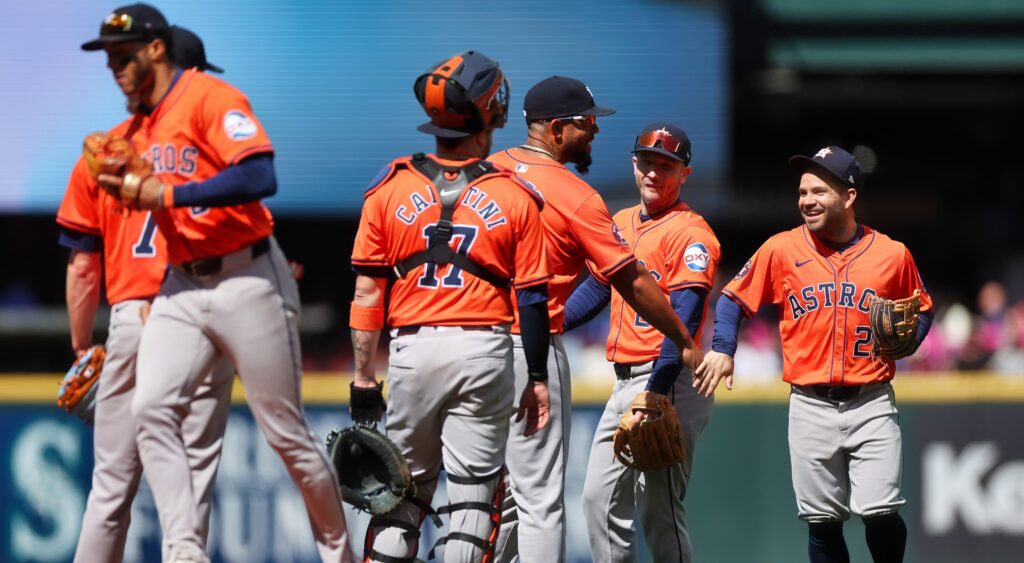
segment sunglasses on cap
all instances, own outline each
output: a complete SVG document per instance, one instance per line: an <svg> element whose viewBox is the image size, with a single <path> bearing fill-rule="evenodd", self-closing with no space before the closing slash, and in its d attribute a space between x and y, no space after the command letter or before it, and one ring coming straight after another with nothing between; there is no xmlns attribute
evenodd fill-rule
<svg viewBox="0 0 1024 563"><path fill-rule="evenodd" d="M582 121L589 127L593 127L596 122L596 117L592 115L576 115L574 116L567 116L563 117L551 118L550 121L560 120L561 121Z"/></svg>
<svg viewBox="0 0 1024 563"><path fill-rule="evenodd" d="M637 137L634 150L641 148L656 148L657 143L661 142L661 148L674 153L678 152L684 147L680 140L664 129L658 130L647 132Z"/></svg>
<svg viewBox="0 0 1024 563"><path fill-rule="evenodd" d="M134 19L130 14L124 13L113 13L108 15L101 26L100 32L101 36L107 36L133 32L134 23Z"/></svg>

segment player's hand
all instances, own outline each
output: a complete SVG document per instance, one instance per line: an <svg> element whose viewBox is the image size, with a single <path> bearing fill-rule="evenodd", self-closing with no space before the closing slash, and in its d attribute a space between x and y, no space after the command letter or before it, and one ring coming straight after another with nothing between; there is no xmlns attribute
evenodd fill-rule
<svg viewBox="0 0 1024 563"><path fill-rule="evenodd" d="M350 385L350 398L349 405L351 417L354 423L365 426L374 426L382 419L387 407L385 400L382 394L383 382L367 381L357 378Z"/></svg>
<svg viewBox="0 0 1024 563"><path fill-rule="evenodd" d="M733 390L733 380L734 360L732 356L719 352L711 351L704 358L702 362L693 373L693 386L701 396L711 397L720 382L724 377L726 389Z"/></svg>
<svg viewBox="0 0 1024 563"><path fill-rule="evenodd" d="M139 309L139 313L142 324L145 325L148 319L148 317L151 311L151 304L148 302L144 302Z"/></svg>
<svg viewBox="0 0 1024 563"><path fill-rule="evenodd" d="M155 176L149 176L142 181L137 199L137 207L144 210L151 210L160 208L162 203L160 200L162 195L161 190L162 181Z"/></svg>
<svg viewBox="0 0 1024 563"><path fill-rule="evenodd" d="M523 436L532 436L547 425L550 413L550 403L548 386L546 382L529 382L520 399L520 404L515 421L519 422L526 416L526 427L523 432Z"/></svg>
<svg viewBox="0 0 1024 563"><path fill-rule="evenodd" d="M296 281L301 281L304 276L304 268L303 264L293 260L289 260L288 264L291 270L293 277Z"/></svg>
<svg viewBox="0 0 1024 563"><path fill-rule="evenodd" d="M121 200L121 189L123 185L123 179L121 175L105 174L101 174L96 178L99 186L116 199Z"/></svg>

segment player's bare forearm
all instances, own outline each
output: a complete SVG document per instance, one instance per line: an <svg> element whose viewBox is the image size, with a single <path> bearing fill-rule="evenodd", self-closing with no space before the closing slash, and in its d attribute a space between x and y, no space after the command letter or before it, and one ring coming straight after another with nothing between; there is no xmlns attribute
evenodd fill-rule
<svg viewBox="0 0 1024 563"><path fill-rule="evenodd" d="M66 284L66 298L72 344L76 356L81 356L92 344L92 332L99 303L102 272L102 257L100 253L74 250L71 254L67 267Z"/></svg>
<svg viewBox="0 0 1024 563"><path fill-rule="evenodd" d="M696 348L687 330L673 310L661 288L638 260L633 266L624 267L609 277L611 283L629 305L640 314L643 319L674 342L681 350Z"/></svg>
<svg viewBox="0 0 1024 563"><path fill-rule="evenodd" d="M355 386L360 387L376 387L376 354L381 333L380 329L371 330L356 328L352 328L351 333L354 357ZM352 304L361 308L372 309L383 307L387 283L386 279L367 276L361 274L356 277L355 291Z"/></svg>

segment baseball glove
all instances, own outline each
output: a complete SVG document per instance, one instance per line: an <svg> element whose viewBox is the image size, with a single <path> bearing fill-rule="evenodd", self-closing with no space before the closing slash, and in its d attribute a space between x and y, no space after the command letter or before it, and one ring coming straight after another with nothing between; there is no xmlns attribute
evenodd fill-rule
<svg viewBox="0 0 1024 563"><path fill-rule="evenodd" d="M358 509L378 515L382 515L394 509L405 499L411 499L416 491L408 464L394 443L374 427L356 425L343 430L330 432L326 440L327 449L338 476L344 500Z"/></svg>
<svg viewBox="0 0 1024 563"><path fill-rule="evenodd" d="M623 465L642 471L656 470L668 467L684 460L686 456L679 421L674 407L666 396L648 391L644 391L638 395L630 407L621 419L613 440L614 455ZM634 425L632 412L636 409L655 411L650 418Z"/></svg>
<svg viewBox="0 0 1024 563"><path fill-rule="evenodd" d="M64 377L60 385L57 398L58 406L90 423L93 422L97 395L99 388L99 380L106 354L103 346L93 346L82 355L71 367Z"/></svg>
<svg viewBox="0 0 1024 563"><path fill-rule="evenodd" d="M153 174L152 166L137 154L130 142L126 139L113 137L103 132L95 132L88 135L83 142L83 156L93 177L98 179L101 174L105 174L123 177L123 184L118 194L114 194L127 206L133 206L137 199L142 181Z"/></svg>
<svg viewBox="0 0 1024 563"><path fill-rule="evenodd" d="M906 298L895 300L873 297L869 305L869 323L872 330L874 342L873 352L875 356L881 355L892 360L903 358L912 354L915 350L917 329L919 325L918 314L920 310L921 301L920 290L915 290L913 295Z"/></svg>

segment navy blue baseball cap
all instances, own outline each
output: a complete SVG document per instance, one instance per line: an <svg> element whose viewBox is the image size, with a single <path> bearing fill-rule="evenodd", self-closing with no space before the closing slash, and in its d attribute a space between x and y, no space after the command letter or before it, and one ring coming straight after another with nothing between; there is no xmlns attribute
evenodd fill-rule
<svg viewBox="0 0 1024 563"><path fill-rule="evenodd" d="M136 41L150 41L157 38L162 39L171 46L171 29L166 19L160 11L154 7L146 4L139 3L117 8L106 17L101 24L99 37L81 45L81 49L87 51L95 51L102 50L106 44Z"/></svg>
<svg viewBox="0 0 1024 563"><path fill-rule="evenodd" d="M222 68L207 61L204 45L200 38L192 31L176 25L172 25L173 46L172 53L173 59L178 66L186 69L196 67L203 71L218 73L224 73Z"/></svg>
<svg viewBox="0 0 1024 563"><path fill-rule="evenodd" d="M600 106L595 103L594 97L589 88L582 82L574 78L558 76L551 76L534 85L526 94L524 102L524 117L529 121L575 116L607 116L615 113L614 109Z"/></svg>
<svg viewBox="0 0 1024 563"><path fill-rule="evenodd" d="M794 156L789 159L789 163L792 168L801 173L810 172L828 179L834 180L847 188L863 189L866 178L865 170L852 154L837 146L829 146L819 150L811 157L800 155Z"/></svg>
<svg viewBox="0 0 1024 563"><path fill-rule="evenodd" d="M688 166L691 159L691 143L686 133L682 128L664 121L650 123L644 127L641 133L637 136L632 154L643 152L652 152L664 155L682 162Z"/></svg>

